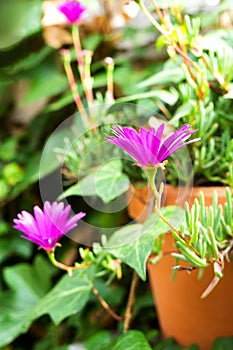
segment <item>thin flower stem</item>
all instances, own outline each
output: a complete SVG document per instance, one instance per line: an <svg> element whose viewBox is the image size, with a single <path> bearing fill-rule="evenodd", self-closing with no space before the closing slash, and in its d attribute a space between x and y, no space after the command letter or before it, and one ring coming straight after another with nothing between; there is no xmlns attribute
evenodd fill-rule
<svg viewBox="0 0 233 350"><path fill-rule="evenodd" d="M118 315L111 309L109 305L101 296L98 291L94 286L92 289L93 294L96 296L100 303L103 307L108 313L108 314L116 320L119 321L123 321L124 318Z"/></svg>
<svg viewBox="0 0 233 350"><path fill-rule="evenodd" d="M144 168L144 170L146 174L147 178L149 182L153 193L155 197L155 200L158 206L158 203L160 203L160 196L158 191L157 190L155 183L155 179L158 168L153 168L147 167L149 168Z"/></svg>
<svg viewBox="0 0 233 350"><path fill-rule="evenodd" d="M80 75L81 82L83 87L87 102L87 103L89 107L93 107L94 103L93 93L92 88L92 79L90 75L90 65L91 61L85 58L88 58L86 57L84 58L80 40L79 32L79 28L77 25L73 25L72 28L72 34L75 51L78 65L78 68Z"/></svg>
<svg viewBox="0 0 233 350"><path fill-rule="evenodd" d="M139 278L136 272L137 271L133 271L133 275L130 290L128 300L126 308L124 325L123 329L123 333L126 333L129 329L133 313L133 308L135 301L136 289L138 284Z"/></svg>
<svg viewBox="0 0 233 350"><path fill-rule="evenodd" d="M155 179L158 168L145 168L144 170L146 174L151 187L153 193L155 197L155 201L154 212L156 212L161 220L165 223L174 231L179 235L180 235L180 233L164 216L161 212L160 207L162 192L158 191L155 184ZM161 169L162 167L164 165L161 165Z"/></svg>
<svg viewBox="0 0 233 350"><path fill-rule="evenodd" d="M56 260L54 251L52 252L47 252L49 258L53 265L59 268L60 269L67 271L70 276L72 276L72 272L77 269L83 268L84 267L83 265L69 266L66 265Z"/></svg>
<svg viewBox="0 0 233 350"><path fill-rule="evenodd" d="M93 86L93 80L91 76L91 70L92 52L87 50L85 50L82 52L84 59L84 78L83 85L86 98L89 108L93 107L94 105Z"/></svg>
<svg viewBox="0 0 233 350"><path fill-rule="evenodd" d="M73 25L72 28L72 32L73 42L75 50L78 65L79 73L80 71L80 76L82 83L84 80L84 73L85 75L84 68L84 62L82 54L82 49L79 34L79 28L77 25Z"/></svg>
<svg viewBox="0 0 233 350"><path fill-rule="evenodd" d="M64 67L68 80L71 92L75 103L82 117L84 122L88 125L89 125L89 119L79 94L75 80L74 76L69 59L66 56L65 58L65 53L63 56Z"/></svg>
<svg viewBox="0 0 233 350"><path fill-rule="evenodd" d="M114 101L114 85L113 78L114 66L114 62L112 58L110 57L106 57L104 61L106 65L107 79L107 98L110 102L113 101Z"/></svg>
<svg viewBox="0 0 233 350"><path fill-rule="evenodd" d="M159 23L158 23L147 9L143 1L144 0L140 0L137 2L140 7L146 16L149 20L160 33L164 35L171 45L171 40L168 34Z"/></svg>
<svg viewBox="0 0 233 350"><path fill-rule="evenodd" d="M171 229L171 230L175 231L180 237L180 232L167 220L161 212L160 208L158 208L155 204L154 210L158 215L161 220L163 220L164 223L168 225Z"/></svg>
<svg viewBox="0 0 233 350"><path fill-rule="evenodd" d="M163 24L166 24L164 18L162 11L160 9L157 4L155 0L151 0L151 1L160 20Z"/></svg>

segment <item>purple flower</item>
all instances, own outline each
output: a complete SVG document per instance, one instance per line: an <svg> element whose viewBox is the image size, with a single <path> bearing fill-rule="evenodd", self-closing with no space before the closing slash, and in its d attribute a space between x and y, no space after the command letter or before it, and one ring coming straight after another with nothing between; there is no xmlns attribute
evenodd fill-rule
<svg viewBox="0 0 233 350"><path fill-rule="evenodd" d="M74 24L78 22L82 19L84 14L86 11L86 7L79 2L75 1L67 1L58 5L57 7L60 12L63 13L67 20L69 24Z"/></svg>
<svg viewBox="0 0 233 350"><path fill-rule="evenodd" d="M195 139L185 142L196 130L190 130L191 127L188 125L184 125L176 131L162 140L164 131L165 124L164 123L159 126L158 130L151 128L148 130L144 128L141 128L138 133L135 129L126 127L117 126L112 128L114 136L105 135L109 137L105 141L112 143L116 145L124 150L128 153L143 167L152 166L154 167L163 162L166 158L179 149L184 147L188 144L200 139Z"/></svg>
<svg viewBox="0 0 233 350"><path fill-rule="evenodd" d="M81 212L68 218L68 216L71 210L71 206L69 204L65 209L63 204L61 201L60 203L54 202L51 205L47 200L44 204L43 212L38 206L34 206L34 216L26 211L18 214L18 218L16 218L12 221L15 223L14 227L25 234L25 235L20 236L38 245L45 250L49 252L53 250L62 236L72 229L77 226L77 222L87 214Z"/></svg>

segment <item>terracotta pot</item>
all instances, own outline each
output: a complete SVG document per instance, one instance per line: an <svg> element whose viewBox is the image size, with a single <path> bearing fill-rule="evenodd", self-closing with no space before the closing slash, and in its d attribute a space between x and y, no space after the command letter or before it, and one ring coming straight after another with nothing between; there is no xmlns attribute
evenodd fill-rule
<svg viewBox="0 0 233 350"><path fill-rule="evenodd" d="M148 272L151 288L155 302L159 322L162 333L165 338L173 337L180 346L187 347L194 343L198 344L201 350L207 350L211 349L213 343L216 338L233 336L233 317L232 313L233 307L233 262L225 264L224 276L212 292L204 299L199 298L209 284L213 277L213 270L211 266L206 269L201 280L197 279L198 270L195 270L190 273L186 271L178 271L173 281L171 281L172 272L171 267L175 265L175 260L169 253L164 255L160 261L155 265L148 263ZM174 251L173 238L171 234L166 234L164 250L168 252Z"/></svg>
<svg viewBox="0 0 233 350"><path fill-rule="evenodd" d="M198 344L201 350L209 350L217 337L224 337L233 336L233 318L232 314L233 306L233 263L226 263L224 271L224 277L208 297L204 299L200 299L202 294L213 278L213 272L212 267L207 268L202 279L198 280L198 270L195 270L190 273L186 271L181 271L177 272L175 279L171 281L172 272L171 267L176 264L175 260L170 254L171 251L175 251L173 236L169 233L165 235L164 254L161 260L155 265L148 263L148 270L149 280L154 298L160 326L164 338L173 337L180 346L187 347L194 343ZM165 186L163 205L176 205L183 206L186 200L192 205L195 198L198 198L201 189L205 195L206 206L212 203L213 190L217 190L220 204L225 202L225 187L202 187L190 189L186 188L175 188L169 185ZM129 215L137 221L142 222L146 217L148 210L151 195L146 188L139 190L134 189L134 196L129 206ZM133 211L135 207L137 211Z"/></svg>
<svg viewBox="0 0 233 350"><path fill-rule="evenodd" d="M211 205L212 201L213 191L216 190L218 194L219 202L225 202L225 186L211 187L213 186L205 187L195 187L191 188L187 187L175 187L166 184L163 195L162 206L175 205L183 207L186 200L190 206L194 203L194 199L199 197L200 191L204 191L206 205ZM128 192L128 213L131 218L135 219L138 223L143 223L147 217L152 212L153 208L153 202L151 204L152 194L149 186L140 187L137 183L135 186L131 186L130 190Z"/></svg>

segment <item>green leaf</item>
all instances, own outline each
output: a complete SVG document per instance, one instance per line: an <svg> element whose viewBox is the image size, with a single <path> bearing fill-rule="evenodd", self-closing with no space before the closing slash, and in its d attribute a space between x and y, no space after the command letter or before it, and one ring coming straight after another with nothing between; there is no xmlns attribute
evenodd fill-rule
<svg viewBox="0 0 233 350"><path fill-rule="evenodd" d="M233 347L233 337L228 337L230 338L220 338L215 341L212 349L215 350L231 350Z"/></svg>
<svg viewBox="0 0 233 350"><path fill-rule="evenodd" d="M15 339L18 335L27 331L33 321L37 318L48 313L57 325L60 322L66 317L80 311L85 305L88 300L92 285L92 281L94 277L93 271L93 267L74 271L73 276L64 275L54 288L47 292L51 286L51 277L54 271L50 264L42 256L37 256L34 261L33 266L24 263L5 268L3 272L4 280L11 290L5 291L0 297L0 347L7 345Z"/></svg>
<svg viewBox="0 0 233 350"><path fill-rule="evenodd" d="M75 195L82 196L98 196L106 203L107 203L118 197L123 193L127 191L130 185L128 177L124 174L122 174L122 161L119 159L115 159L108 161L101 167L97 171L93 171L82 179L77 183L69 188L61 194L58 198L60 200L66 197Z"/></svg>
<svg viewBox="0 0 233 350"><path fill-rule="evenodd" d="M117 102L127 102L136 100L149 98L153 98L153 97L161 100L166 103L170 105L174 105L177 101L178 97L178 94L174 88L172 91L173 92L166 91L168 90L157 89L153 89L153 90L146 92L139 93L121 98L117 99Z"/></svg>
<svg viewBox="0 0 233 350"><path fill-rule="evenodd" d="M108 161L102 166L98 170L96 174L95 184L96 186L96 192L99 197L106 203L107 203L114 199L118 197L122 194L127 191L130 185L130 182L127 175L122 174L122 161L119 159L113 159Z"/></svg>
<svg viewBox="0 0 233 350"><path fill-rule="evenodd" d="M41 0L11 0L10 2L6 1L1 2L0 21L0 49L5 49L16 44L26 37L34 34L41 30L41 17L42 13Z"/></svg>
<svg viewBox="0 0 233 350"><path fill-rule="evenodd" d="M137 349L144 350L152 350L152 349L146 339L144 334L142 332L134 330L131 330L124 334L119 337L117 342L113 348L111 349L114 350L133 350Z"/></svg>
<svg viewBox="0 0 233 350"><path fill-rule="evenodd" d="M69 89L69 91L63 94L62 95L61 97L54 102L52 102L49 104L44 108L44 112L49 113L49 112L53 112L61 109L65 107L70 104L74 103L73 97L71 92Z"/></svg>
<svg viewBox="0 0 233 350"><path fill-rule="evenodd" d="M45 151L43 151L43 159L41 153L41 152L34 153L28 160L25 169L23 180L16 185L14 187L8 196L7 201L14 199L16 197L24 190L29 186L40 179L46 176L59 167L59 163L55 155L54 150L50 150L50 152L47 151L45 157ZM61 133L56 136L58 137L61 136Z"/></svg>
<svg viewBox="0 0 233 350"><path fill-rule="evenodd" d="M18 236L14 234L14 235L10 234L0 238L0 262L1 264L4 260L13 255L16 255L20 257L28 259L31 255L32 250L32 246L31 242L24 240Z"/></svg>
<svg viewBox="0 0 233 350"><path fill-rule="evenodd" d="M52 50L52 48L48 46L44 46L39 52L33 52L29 53L29 55L24 58L20 58L18 62L14 63L14 65L7 66L2 69L3 72L10 75L14 75L24 70L28 70L33 68L40 64L49 54Z"/></svg>
<svg viewBox="0 0 233 350"><path fill-rule="evenodd" d="M91 173L84 177L84 178L74 185L70 187L65 191L58 197L58 200L62 200L64 198L75 195L78 196L95 196L97 195L95 181L96 176L96 172L91 172Z"/></svg>
<svg viewBox="0 0 233 350"><path fill-rule="evenodd" d="M135 270L142 280L146 280L146 263L151 252L155 240L159 235L169 231L169 227L162 220L158 218L157 214L152 214L144 224L133 224L116 231L111 237L105 246L108 252L112 254L117 258L121 260ZM184 214L183 208L172 206L162 208L162 212L168 221L172 222L175 227L182 221Z"/></svg>
<svg viewBox="0 0 233 350"><path fill-rule="evenodd" d="M92 33L94 34L90 34L84 38L82 42L83 46L84 49L93 51L94 52L103 39L103 36L101 34L97 33Z"/></svg>
<svg viewBox="0 0 233 350"><path fill-rule="evenodd" d="M177 84L183 80L184 78L184 73L183 69L176 66L172 66L174 67L169 67L153 75L139 84L137 85L138 89L142 89L147 87L151 87L153 85L159 85L170 84L172 83Z"/></svg>
<svg viewBox="0 0 233 350"><path fill-rule="evenodd" d="M0 297L0 347L3 347L13 341L18 335L27 331L33 319L32 314L33 307L37 304L41 297L47 292L50 287L50 282L51 270L47 261L39 255L34 261L33 266L23 263L15 265L16 266L6 267L3 271L3 276L6 283L11 289L2 293Z"/></svg>
<svg viewBox="0 0 233 350"><path fill-rule="evenodd" d="M54 322L55 324L59 324L62 320L69 316L81 311L86 304L89 298L91 290L93 286L93 282L94 276L92 267L87 268L74 271L72 277L66 274L57 284L37 305L33 310L33 319L37 318L45 314L49 314Z"/></svg>
<svg viewBox="0 0 233 350"><path fill-rule="evenodd" d="M95 334L85 342L85 350L94 350L92 349L99 350L109 350L112 342L112 337L109 331L103 330L105 331L101 331L96 334Z"/></svg>
<svg viewBox="0 0 233 350"><path fill-rule="evenodd" d="M68 86L68 82L66 76L58 71L53 62L51 63L46 63L39 66L38 70L34 72L35 76L32 80L31 86L23 100L20 102L24 105L44 98L48 98L64 91ZM43 74L40 73L43 72Z"/></svg>

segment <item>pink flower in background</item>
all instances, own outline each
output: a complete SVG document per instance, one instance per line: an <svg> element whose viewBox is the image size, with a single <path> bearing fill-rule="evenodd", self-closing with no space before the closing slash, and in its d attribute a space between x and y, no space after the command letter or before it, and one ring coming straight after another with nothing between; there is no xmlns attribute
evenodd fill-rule
<svg viewBox="0 0 233 350"><path fill-rule="evenodd" d="M164 123L159 126L158 130L151 128L148 130L144 128L141 128L138 133L135 129L126 127L117 126L112 128L114 136L106 135L109 137L105 141L112 143L116 145L124 150L128 153L143 167L152 166L154 167L163 162L166 158L179 149L184 147L188 144L200 139L195 139L185 142L196 130L189 130L192 128L188 125L185 125L180 128L164 139L163 140L163 136L165 124Z"/></svg>
<svg viewBox="0 0 233 350"><path fill-rule="evenodd" d="M57 6L58 10L65 16L69 24L74 24L79 22L83 17L86 11L86 7L79 2L75 1L67 1L62 3Z"/></svg>
<svg viewBox="0 0 233 350"><path fill-rule="evenodd" d="M43 212L38 206L34 206L34 216L26 211L22 211L13 221L15 223L14 227L25 234L21 236L21 237L33 242L45 250L50 251L54 249L61 237L65 235L70 230L77 226L77 222L87 214L81 212L68 218L68 216L71 210L71 206L69 205L64 208L64 203L53 202L51 205L47 200L44 204Z"/></svg>

